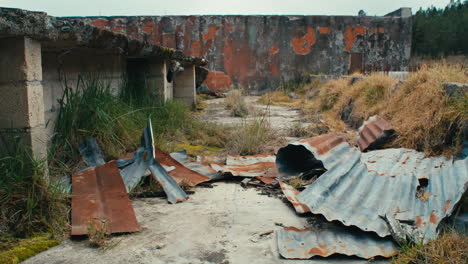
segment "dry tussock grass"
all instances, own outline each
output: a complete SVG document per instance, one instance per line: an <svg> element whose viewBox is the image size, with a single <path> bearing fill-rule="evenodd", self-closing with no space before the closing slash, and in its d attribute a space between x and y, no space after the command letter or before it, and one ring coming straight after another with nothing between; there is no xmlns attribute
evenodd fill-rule
<svg viewBox="0 0 468 264"><path fill-rule="evenodd" d="M393 78L383 74L372 74L361 80L351 85L348 79L344 78L329 81L321 86L318 91L312 91L308 93L309 102L303 102L302 105L306 112L310 113L319 112L324 120L329 126L332 132L345 132L348 127L357 128L371 116L378 114L389 121L397 129L398 136L391 146L410 148L425 152L429 155L451 154L460 151L462 140L461 130L463 122L466 122L468 114L468 96L449 97L445 92L443 86L443 82L451 82L468 83L468 77L463 66L441 63L426 65L416 72L411 74L407 80L400 84Z"/></svg>
<svg viewBox="0 0 468 264"><path fill-rule="evenodd" d="M226 97L224 101L226 110L227 109L232 111L231 112L232 116L239 117L244 117L248 115L249 113L249 109L246 103L242 94L242 90L237 89L229 92Z"/></svg>
<svg viewBox="0 0 468 264"><path fill-rule="evenodd" d="M466 264L468 257L468 236L465 234L461 234L453 230L451 231L447 231L443 233L435 240L429 242L424 245L403 246L400 254L392 259L391 263L396 264Z"/></svg>

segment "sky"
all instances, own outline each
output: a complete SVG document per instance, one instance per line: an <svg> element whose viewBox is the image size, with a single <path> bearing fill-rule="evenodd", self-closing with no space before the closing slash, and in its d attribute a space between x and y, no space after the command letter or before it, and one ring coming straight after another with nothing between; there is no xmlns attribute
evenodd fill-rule
<svg viewBox="0 0 468 264"><path fill-rule="evenodd" d="M374 0L171 0L56 0L0 0L0 7L6 7L19 8L34 11L44 11L53 16L91 16L156 15L267 15L275 14L290 15L357 15L362 8L369 16L382 16L401 7L411 7L414 14L421 7L426 8L432 6L443 8L451 1L447 0L394 0L390 1Z"/></svg>

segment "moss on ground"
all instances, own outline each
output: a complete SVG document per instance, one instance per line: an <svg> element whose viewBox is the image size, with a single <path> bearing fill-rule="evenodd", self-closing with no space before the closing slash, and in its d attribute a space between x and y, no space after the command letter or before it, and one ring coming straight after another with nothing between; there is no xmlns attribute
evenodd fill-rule
<svg viewBox="0 0 468 264"><path fill-rule="evenodd" d="M41 234L32 238L22 239L12 238L14 237L3 236L0 240L0 264L14 264L19 263L44 251L50 248L60 244L59 240L55 239L49 234Z"/></svg>

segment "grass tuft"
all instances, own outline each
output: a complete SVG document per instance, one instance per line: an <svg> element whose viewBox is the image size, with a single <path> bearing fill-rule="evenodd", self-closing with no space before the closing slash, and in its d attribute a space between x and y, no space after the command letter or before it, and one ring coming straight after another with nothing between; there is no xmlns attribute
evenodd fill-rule
<svg viewBox="0 0 468 264"><path fill-rule="evenodd" d="M274 92L270 92L263 95L261 97L257 102L261 104L267 105L282 104L287 104L293 102L293 98L292 100L284 91L276 91Z"/></svg>
<svg viewBox="0 0 468 264"><path fill-rule="evenodd" d="M232 116L237 117L246 117L249 113L249 109L242 95L242 91L237 89L238 90L233 90L228 93L224 101L225 103L225 107L226 109L231 111Z"/></svg>

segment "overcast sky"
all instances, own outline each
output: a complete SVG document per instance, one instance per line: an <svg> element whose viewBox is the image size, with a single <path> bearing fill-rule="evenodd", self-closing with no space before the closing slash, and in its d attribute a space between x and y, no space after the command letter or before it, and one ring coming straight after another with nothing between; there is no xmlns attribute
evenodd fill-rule
<svg viewBox="0 0 468 264"><path fill-rule="evenodd" d="M445 7L451 0L393 0L389 1L375 0L70 0L0 0L0 7L10 7L38 11L44 11L53 16L101 16L124 15L192 15L215 14L240 14L244 15L261 14L283 14L306 15L356 15L361 8L369 15L384 15L401 7L411 7L414 14L421 7L425 8L433 5L439 8Z"/></svg>

